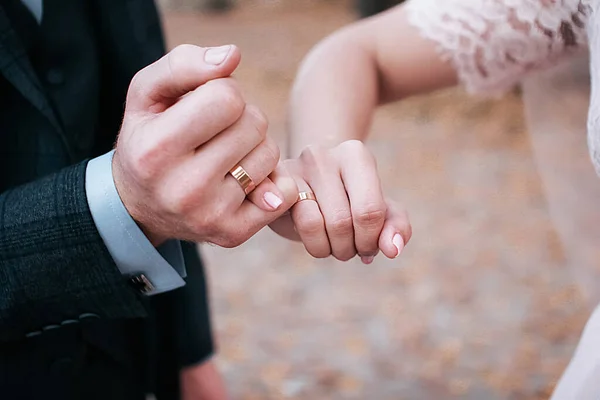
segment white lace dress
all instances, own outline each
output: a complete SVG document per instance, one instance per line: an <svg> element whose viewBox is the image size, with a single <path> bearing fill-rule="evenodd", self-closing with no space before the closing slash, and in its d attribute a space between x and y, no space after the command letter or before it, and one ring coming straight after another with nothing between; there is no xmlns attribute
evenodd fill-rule
<svg viewBox="0 0 600 400"><path fill-rule="evenodd" d="M460 80L469 92L490 95L499 95L519 82L529 72L553 66L563 58L576 54L589 46L591 63L591 94L588 118L588 145L595 170L600 174L600 44L600 0L410 0L407 5L411 23L418 28L423 36L437 43L441 55L455 66ZM600 399L600 306L589 320L575 355L555 391L553 399L577 400Z"/></svg>
<svg viewBox="0 0 600 400"><path fill-rule="evenodd" d="M441 55L455 65L460 79L469 92L493 95L502 93L522 79L526 73L554 65L563 58L570 56L587 47L589 38L592 67L590 71L597 71L600 66L597 51L600 45L597 31L600 15L595 12L600 5L600 0L413 0L408 3L411 21L424 36L438 43ZM596 171L600 173L600 77L592 72L592 94L588 125L589 146Z"/></svg>

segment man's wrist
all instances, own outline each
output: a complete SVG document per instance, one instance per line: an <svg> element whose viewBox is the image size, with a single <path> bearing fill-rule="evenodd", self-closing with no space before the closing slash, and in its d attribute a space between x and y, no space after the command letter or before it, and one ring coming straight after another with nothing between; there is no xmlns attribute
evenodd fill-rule
<svg viewBox="0 0 600 400"><path fill-rule="evenodd" d="M129 197L127 191L127 186L122 184L122 167L120 163L117 151L114 150L111 162L112 174L114 185L123 205L133 220L149 241L154 247L158 247L171 238L167 236L158 234L154 232L150 229L137 217L138 213L129 205L134 202L129 202Z"/></svg>
<svg viewBox="0 0 600 400"><path fill-rule="evenodd" d="M138 222L138 226L139 226L141 230L149 241L154 247L158 247L165 243L165 242L171 238L157 234L154 233L146 229L141 225Z"/></svg>
<svg viewBox="0 0 600 400"><path fill-rule="evenodd" d="M175 289L184 285L185 267L179 241L171 245L166 241L160 249L156 247L161 238L154 237L154 244L149 239L147 234L131 216L120 198L114 183L112 171L112 152L88 161L86 172L86 195L90 211L98 232L115 263L124 276L136 276L143 274L149 280L153 287L151 291L144 291L144 294L151 295Z"/></svg>

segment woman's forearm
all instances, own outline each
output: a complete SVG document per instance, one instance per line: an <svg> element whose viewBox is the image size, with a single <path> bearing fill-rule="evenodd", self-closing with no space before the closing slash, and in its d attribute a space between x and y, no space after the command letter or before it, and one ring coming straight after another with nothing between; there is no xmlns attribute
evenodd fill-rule
<svg viewBox="0 0 600 400"><path fill-rule="evenodd" d="M306 58L301 66L292 91L289 112L289 157L297 157L306 146L314 144L327 145L335 145L344 140L365 138L370 124L372 115L379 99L377 69L374 60L368 50L351 43L351 35L342 30L317 45Z"/></svg>
<svg viewBox="0 0 600 400"><path fill-rule="evenodd" d="M482 0L410 0L383 13L347 26L322 42L313 50L302 65L292 93L289 125L290 135L290 156L295 156L305 147L312 144L333 145L348 139L365 139L374 109L379 104L457 84L459 74L468 91L480 93L501 93L517 83L526 73L556 64L557 60L575 53L575 49L585 47L585 27L590 11L576 2L493 2ZM567 18L560 24L558 20L546 21L543 17L553 14ZM543 35L532 27L542 27Z"/></svg>
<svg viewBox="0 0 600 400"><path fill-rule="evenodd" d="M380 104L452 85L457 83L456 71L450 63L442 61L434 42L422 38L417 29L409 24L404 6L399 6L383 14L351 25L335 33L318 44L308 55L301 66L292 91L289 114L289 157L295 157L308 145L335 145L345 140L366 138L375 108Z"/></svg>

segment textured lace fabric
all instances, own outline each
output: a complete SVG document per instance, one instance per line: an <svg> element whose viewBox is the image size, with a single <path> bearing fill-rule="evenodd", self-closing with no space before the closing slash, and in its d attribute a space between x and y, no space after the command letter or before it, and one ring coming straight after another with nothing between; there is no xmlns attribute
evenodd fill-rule
<svg viewBox="0 0 600 400"><path fill-rule="evenodd" d="M407 4L410 23L419 30L422 36L437 43L441 55L455 66L459 79L469 92L491 95L501 94L522 79L526 73L554 65L563 58L574 54L590 45L592 91L588 121L588 144L596 170L600 175L600 75L600 54L600 38L598 34L600 16L597 12L600 0L410 0Z"/></svg>
<svg viewBox="0 0 600 400"><path fill-rule="evenodd" d="M411 23L417 27L424 36L438 43L441 55L453 61L462 82L470 92L483 92L489 94L501 93L512 86L528 71L550 65L571 52L587 45L586 24L589 13L589 6L583 0L410 0L408 7Z"/></svg>
<svg viewBox="0 0 600 400"><path fill-rule="evenodd" d="M600 0L593 0L591 8L592 12L589 19L588 28L591 64L590 68L591 82L591 90L590 107L588 115L588 144L593 162L597 172L600 176L600 81L600 56L597 51L600 50L600 42L599 31L600 15L597 8L600 4Z"/></svg>

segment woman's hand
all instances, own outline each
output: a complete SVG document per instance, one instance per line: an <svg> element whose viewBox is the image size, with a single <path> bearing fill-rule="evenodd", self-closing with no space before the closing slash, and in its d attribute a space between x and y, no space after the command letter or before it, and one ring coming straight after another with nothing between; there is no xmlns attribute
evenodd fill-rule
<svg viewBox="0 0 600 400"><path fill-rule="evenodd" d="M406 212L394 202L384 198L374 158L361 141L350 140L330 149L315 147L309 147L304 150L299 158L284 161L285 167L294 178L300 192L313 192L317 201L305 200L294 205L290 211L269 226L281 236L294 240L301 240L310 254L317 258L324 258L332 255L339 260L346 261L358 254L364 263L369 264L380 250L389 258L397 257L411 238L411 226Z"/></svg>

